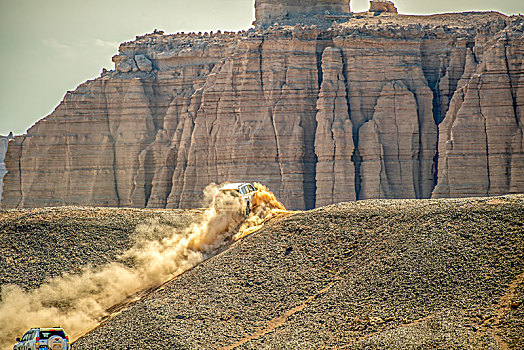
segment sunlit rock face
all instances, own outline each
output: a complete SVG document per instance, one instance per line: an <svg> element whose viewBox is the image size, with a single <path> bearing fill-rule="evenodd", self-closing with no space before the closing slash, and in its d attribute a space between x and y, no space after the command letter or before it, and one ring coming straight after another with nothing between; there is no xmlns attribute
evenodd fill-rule
<svg viewBox="0 0 524 350"><path fill-rule="evenodd" d="M295 18L302 16L309 16L331 14L350 14L350 0L255 0L255 12L256 22L259 24L271 24L276 21L283 19Z"/></svg>
<svg viewBox="0 0 524 350"><path fill-rule="evenodd" d="M9 142L13 137L12 133L11 133L7 136L1 136L0 134L0 200L1 202L3 187L3 179L6 173L7 173L6 168L4 162Z"/></svg>
<svg viewBox="0 0 524 350"><path fill-rule="evenodd" d="M509 193L520 193L524 191L524 73L522 69L524 46L522 26L519 31L509 30L502 32L494 39L493 44L485 49L482 60L478 59L471 48L466 48L463 60L464 72L458 82L444 119L440 125L438 181L434 193L434 197L494 196Z"/></svg>
<svg viewBox="0 0 524 350"><path fill-rule="evenodd" d="M523 17L508 17L495 13L476 13L423 16L377 16L367 13L350 16L301 16L295 24L261 26L237 33L163 35L159 31L123 44L114 60L115 68L69 92L56 110L9 144L5 161L8 172L4 179L3 207L30 207L56 205L78 205L171 208L202 206L201 191L211 182L258 181L268 186L289 209L305 209L343 201L373 198L419 198L477 196L524 192L524 152L523 148L524 76L522 71ZM343 11L348 2L325 2ZM258 16L262 16L263 5L272 3L259 1ZM293 1L281 3L292 9Z"/></svg>
<svg viewBox="0 0 524 350"><path fill-rule="evenodd" d="M370 12L381 13L390 13L397 14L398 10L397 9L392 1L382 0L374 0L370 1Z"/></svg>

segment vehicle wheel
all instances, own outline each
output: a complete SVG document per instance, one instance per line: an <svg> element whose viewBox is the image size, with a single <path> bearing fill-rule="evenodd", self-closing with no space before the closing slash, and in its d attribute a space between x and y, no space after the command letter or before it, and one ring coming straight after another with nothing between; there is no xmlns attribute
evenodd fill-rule
<svg viewBox="0 0 524 350"><path fill-rule="evenodd" d="M245 212L246 216L250 216L249 215L251 211L251 205L249 201L248 203L247 201L246 206Z"/></svg>
<svg viewBox="0 0 524 350"><path fill-rule="evenodd" d="M65 346L64 342L62 338L58 336L53 336L49 338L47 343L48 347L49 350L65 350Z"/></svg>

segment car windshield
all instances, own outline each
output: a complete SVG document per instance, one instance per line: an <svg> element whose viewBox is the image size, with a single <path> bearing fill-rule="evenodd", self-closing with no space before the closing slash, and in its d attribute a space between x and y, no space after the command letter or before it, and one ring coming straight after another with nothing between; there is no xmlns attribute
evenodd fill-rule
<svg viewBox="0 0 524 350"><path fill-rule="evenodd" d="M59 336L65 339L66 337L64 331L60 330L51 330L47 331L41 330L40 333L40 339L48 339L53 336Z"/></svg>

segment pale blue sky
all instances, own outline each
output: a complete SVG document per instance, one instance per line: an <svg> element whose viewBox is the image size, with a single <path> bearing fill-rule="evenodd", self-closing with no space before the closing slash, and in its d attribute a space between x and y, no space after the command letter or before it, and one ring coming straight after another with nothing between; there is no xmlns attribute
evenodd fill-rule
<svg viewBox="0 0 524 350"><path fill-rule="evenodd" d="M102 68L113 69L111 58L117 52L119 43L132 40L138 35L151 32L155 29L164 30L167 34L181 31L240 30L249 28L254 18L253 0L36 0L0 0L0 65L2 72L0 83L0 135L7 135L11 130L16 134L22 134L38 120L49 114L60 102L67 90L74 90L81 82L98 77ZM436 1L398 0L394 3L402 14L424 14L473 10L494 10L509 14L524 13L524 2L520 0L489 1L485 0L440 0ZM365 0L351 0L351 7L354 12L367 11L369 2Z"/></svg>

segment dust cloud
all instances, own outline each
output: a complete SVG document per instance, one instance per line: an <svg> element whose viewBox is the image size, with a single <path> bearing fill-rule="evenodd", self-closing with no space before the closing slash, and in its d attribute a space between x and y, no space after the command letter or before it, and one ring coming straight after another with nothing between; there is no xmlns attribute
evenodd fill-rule
<svg viewBox="0 0 524 350"><path fill-rule="evenodd" d="M68 274L54 278L37 289L26 292L19 287L12 285L2 287L0 307L0 349L11 349L14 339L20 336L28 329L34 327L51 327L62 326L73 341L98 325L102 319L110 314L107 310L116 305L132 301L138 292L160 285L218 253L220 249L261 228L266 221L276 216L286 213L285 208L266 187L260 184L255 184L258 190L252 200L252 210L248 217L244 217L242 203L238 197L238 210L216 211L213 204L217 197L222 195L217 185L211 183L204 191L204 197L210 208L205 211L201 219L184 230L177 230L156 220L150 220L136 227L136 237L147 237L138 239L133 247L121 256L118 262L114 262L99 268L87 268L79 274Z"/></svg>
<svg viewBox="0 0 524 350"><path fill-rule="evenodd" d="M253 197L252 204L252 210L249 216L244 221L234 236L234 240L240 239L258 230L269 220L275 217L288 213L288 212L282 203L278 201L274 194L268 190L268 188L259 183L253 183L257 189L257 191Z"/></svg>

